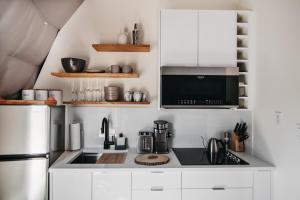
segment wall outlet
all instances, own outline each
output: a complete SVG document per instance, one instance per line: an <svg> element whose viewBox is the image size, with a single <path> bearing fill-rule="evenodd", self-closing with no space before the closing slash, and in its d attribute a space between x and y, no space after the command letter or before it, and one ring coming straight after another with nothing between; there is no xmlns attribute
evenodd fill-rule
<svg viewBox="0 0 300 200"><path fill-rule="evenodd" d="M276 125L280 125L280 124L282 120L282 112L280 111L275 111L275 119Z"/></svg>
<svg viewBox="0 0 300 200"><path fill-rule="evenodd" d="M296 123L296 139L299 140L300 140L300 123Z"/></svg>

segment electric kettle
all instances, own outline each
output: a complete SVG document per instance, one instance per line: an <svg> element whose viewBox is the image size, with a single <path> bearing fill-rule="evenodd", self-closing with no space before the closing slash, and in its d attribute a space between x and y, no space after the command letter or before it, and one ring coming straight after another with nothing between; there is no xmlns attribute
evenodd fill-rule
<svg viewBox="0 0 300 200"><path fill-rule="evenodd" d="M207 148L207 157L210 164L214 164L214 165L222 163L224 158L225 152L225 146L222 140L214 138L211 138L208 143Z"/></svg>
<svg viewBox="0 0 300 200"><path fill-rule="evenodd" d="M220 152L221 150L225 150L225 146L222 140L215 138L211 138L208 143L207 148L207 152L211 154L216 154Z"/></svg>

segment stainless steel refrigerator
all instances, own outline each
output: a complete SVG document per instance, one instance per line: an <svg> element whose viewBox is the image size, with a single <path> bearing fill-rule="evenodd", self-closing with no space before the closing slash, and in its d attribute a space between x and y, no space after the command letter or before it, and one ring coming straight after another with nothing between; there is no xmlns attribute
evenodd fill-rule
<svg viewBox="0 0 300 200"><path fill-rule="evenodd" d="M0 200L48 200L48 169L64 150L65 138L65 110L64 106L57 107L41 106L21 106L15 105L7 106L1 105L0 108Z"/></svg>

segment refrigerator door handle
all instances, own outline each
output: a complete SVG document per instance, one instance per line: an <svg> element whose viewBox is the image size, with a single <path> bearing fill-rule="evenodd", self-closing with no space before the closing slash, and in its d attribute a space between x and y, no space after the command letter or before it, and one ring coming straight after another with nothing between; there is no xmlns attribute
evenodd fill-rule
<svg viewBox="0 0 300 200"><path fill-rule="evenodd" d="M36 154L32 155L22 154L20 155L0 155L0 161L13 161L26 160L30 160L38 158L43 158L47 159L49 158L49 154Z"/></svg>

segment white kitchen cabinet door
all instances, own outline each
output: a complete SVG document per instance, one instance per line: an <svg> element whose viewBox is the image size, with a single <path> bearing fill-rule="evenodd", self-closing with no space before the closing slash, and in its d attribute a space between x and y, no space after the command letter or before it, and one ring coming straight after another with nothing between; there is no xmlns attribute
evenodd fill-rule
<svg viewBox="0 0 300 200"><path fill-rule="evenodd" d="M236 51L237 43L236 34L237 30L236 23L236 11L223 11L219 10L217 11L199 11L198 26L199 37L198 38L198 65L205 67L235 67L236 65L237 49Z"/></svg>
<svg viewBox="0 0 300 200"><path fill-rule="evenodd" d="M111 171L113 172L98 172L93 174L93 192L92 199L95 200L131 200L131 172L115 172Z"/></svg>
<svg viewBox="0 0 300 200"><path fill-rule="evenodd" d="M182 200L218 200L222 199L223 200L252 200L252 189L250 188L245 188L243 189L228 189L222 190L202 189L184 189L182 192Z"/></svg>
<svg viewBox="0 0 300 200"><path fill-rule="evenodd" d="M132 200L181 200L181 191L180 189L170 190L162 190L156 189L158 190L153 189L155 190L133 190L133 194Z"/></svg>
<svg viewBox="0 0 300 200"><path fill-rule="evenodd" d="M91 200L91 192L92 194L91 181L92 183L91 173L75 172L54 172L51 177L52 181L51 186L53 187L51 188L52 194L51 200Z"/></svg>
<svg viewBox="0 0 300 200"><path fill-rule="evenodd" d="M197 25L198 19L198 11L194 10L167 10L161 10L161 66L197 66L198 32Z"/></svg>
<svg viewBox="0 0 300 200"><path fill-rule="evenodd" d="M271 200L271 171L267 170L258 170L254 172L254 200Z"/></svg>

